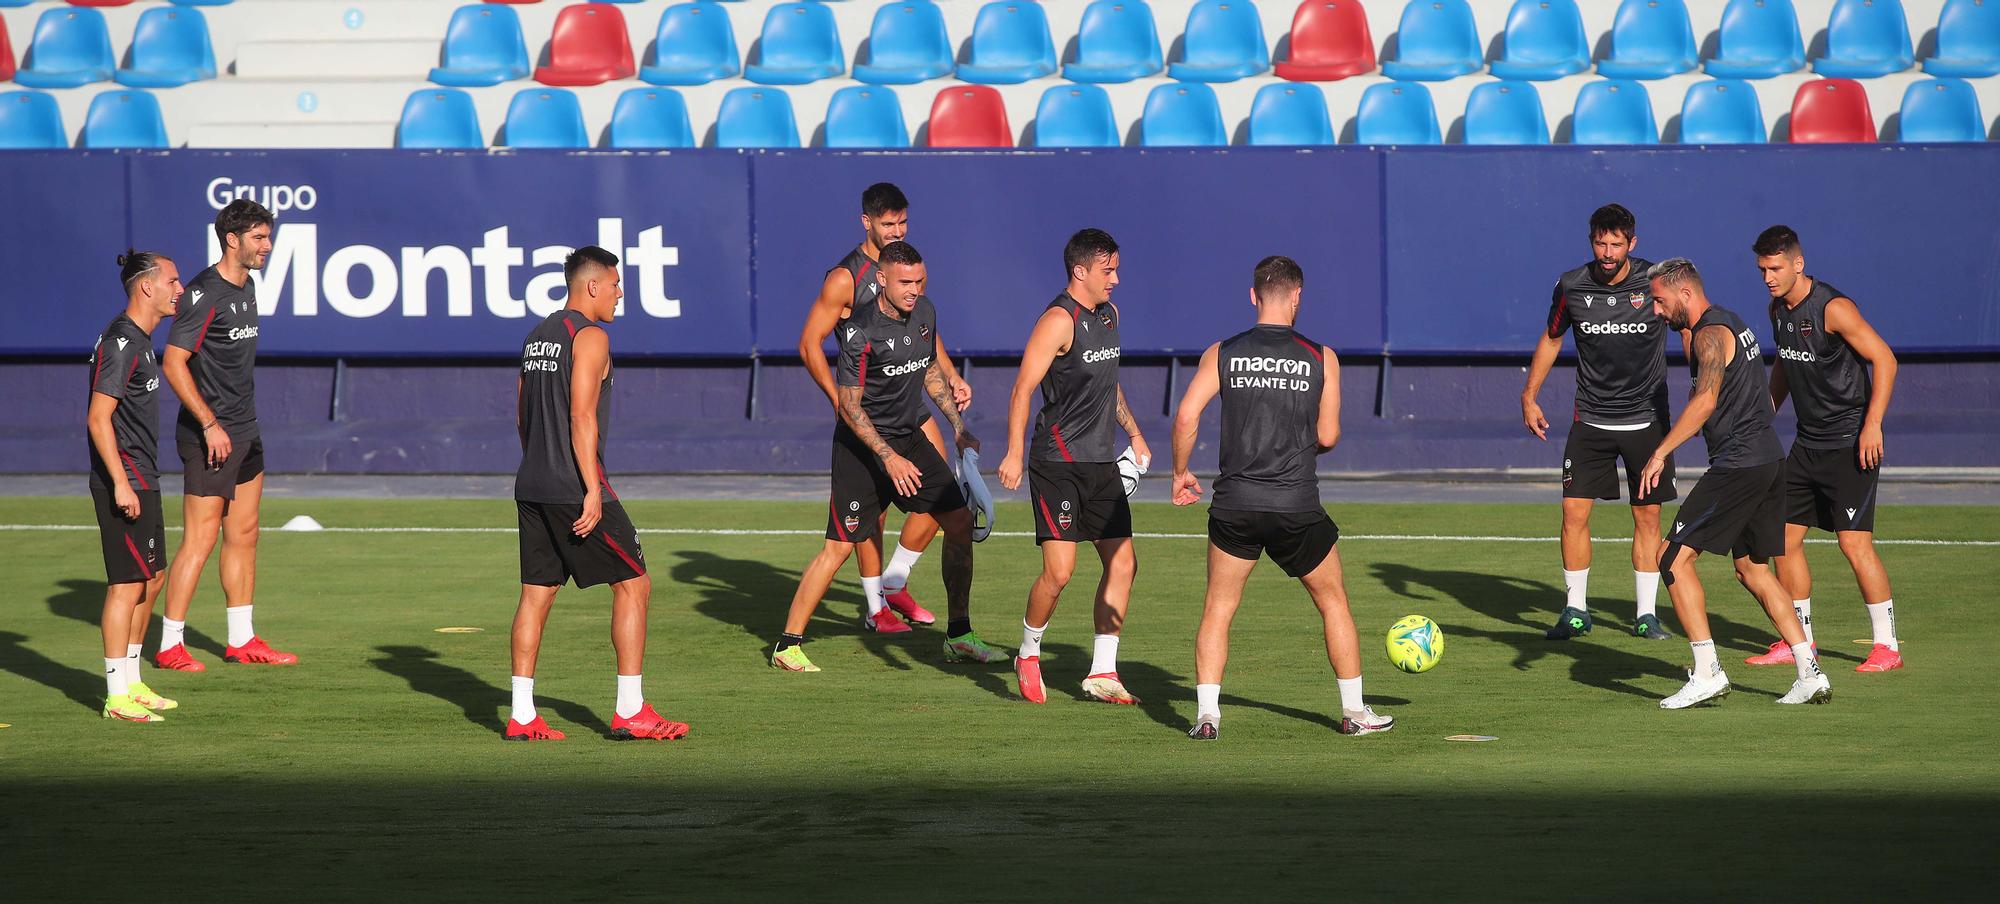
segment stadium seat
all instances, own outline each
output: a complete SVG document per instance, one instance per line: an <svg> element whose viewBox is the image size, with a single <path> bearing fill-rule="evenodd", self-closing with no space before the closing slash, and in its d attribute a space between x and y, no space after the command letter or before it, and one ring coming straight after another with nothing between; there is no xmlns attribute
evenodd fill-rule
<svg viewBox="0 0 2000 904"><path fill-rule="evenodd" d="M1363 93L1357 112L1357 140L1359 144L1378 145L1411 144L1441 144L1442 138L1434 104L1429 89L1422 84L1389 82L1372 85Z"/></svg>
<svg viewBox="0 0 2000 904"><path fill-rule="evenodd" d="M1122 83L1157 74L1163 68L1161 47L1150 7L1142 0L1097 0L1087 7L1082 15L1076 38L1077 59L1063 67L1063 75L1073 81L1087 83Z"/></svg>
<svg viewBox="0 0 2000 904"><path fill-rule="evenodd" d="M1303 0L1295 13L1289 36L1289 59L1274 63L1275 75L1293 81L1332 81L1372 71L1376 66L1375 48L1361 0Z"/></svg>
<svg viewBox="0 0 2000 904"><path fill-rule="evenodd" d="M673 88L642 88L625 90L616 101L609 126L608 147L616 149L692 148L697 145L691 126L684 98Z"/></svg>
<svg viewBox="0 0 2000 904"><path fill-rule="evenodd" d="M169 144L164 121L158 101L151 93L141 90L109 90L93 98L87 112L79 143L82 148L167 148Z"/></svg>
<svg viewBox="0 0 2000 904"><path fill-rule="evenodd" d="M462 89L420 89L410 95L402 112L397 132L397 147L423 149L476 149L485 147L484 135L471 96Z"/></svg>
<svg viewBox="0 0 2000 904"><path fill-rule="evenodd" d="M1649 97L1644 86L1632 80L1599 80L1584 85L1577 97L1573 111L1571 144L1580 145L1613 145L1656 144L1659 137Z"/></svg>
<svg viewBox="0 0 2000 904"><path fill-rule="evenodd" d="M38 91L17 91L0 92L0 149L65 149L68 144L58 105L53 95Z"/></svg>
<svg viewBox="0 0 2000 904"><path fill-rule="evenodd" d="M1924 71L1934 75L1961 78L1974 78L2000 75L2000 3L1995 0L1947 0L1937 23L1935 55L1923 61Z"/></svg>
<svg viewBox="0 0 2000 904"><path fill-rule="evenodd" d="M869 62L854 65L853 77L858 81L875 84L912 84L950 75L954 68L954 52L940 8L930 0L885 3L875 14L868 39Z"/></svg>
<svg viewBox="0 0 2000 904"><path fill-rule="evenodd" d="M899 100L892 88L875 86L849 86L836 92L829 101L825 121L824 146L832 148L906 148L911 143Z"/></svg>
<svg viewBox="0 0 2000 904"><path fill-rule="evenodd" d="M1550 137L1539 92L1531 82L1522 81L1485 82L1475 87L1468 98L1464 116L1464 143L1468 145L1547 145Z"/></svg>
<svg viewBox="0 0 2000 904"><path fill-rule="evenodd" d="M1698 49L1684 0L1623 0L1616 14L1611 34L1611 55L1597 65L1598 74L1613 79L1658 79L1693 70L1698 64Z"/></svg>
<svg viewBox="0 0 2000 904"><path fill-rule="evenodd" d="M1309 84L1281 84L1273 83L1260 88L1253 101L1248 122L1248 144L1262 146L1280 146L1331 145L1336 141L1323 93L1318 86Z"/></svg>
<svg viewBox="0 0 2000 904"><path fill-rule="evenodd" d="M1797 16L1791 0L1730 0L1722 15L1718 37L1718 55L1704 64L1706 73L1720 79L1765 79L1796 71L1805 65L1805 52Z"/></svg>
<svg viewBox="0 0 2000 904"><path fill-rule="evenodd" d="M1789 140L1793 143L1873 142L1877 140L1875 124L1865 90L1859 83L1849 79L1832 78L1806 82L1797 88L1791 109Z"/></svg>
<svg viewBox="0 0 2000 904"><path fill-rule="evenodd" d="M1491 64L1490 71L1496 77L1509 80L1552 80L1590 69L1591 50L1576 0L1516 0L1507 17L1503 56Z"/></svg>
<svg viewBox="0 0 2000 904"><path fill-rule="evenodd" d="M1257 8L1250 0L1200 0L1190 11L1183 32L1183 61L1169 64L1169 76L1182 81L1227 82L1260 74L1270 68L1269 51Z"/></svg>
<svg viewBox="0 0 2000 904"><path fill-rule="evenodd" d="M773 5L766 16L758 45L758 63L744 65L744 78L761 84L782 85L805 84L822 79L838 77L846 71L845 56L832 12L824 3L801 0Z"/></svg>
<svg viewBox="0 0 2000 904"><path fill-rule="evenodd" d="M1765 143L1767 139L1765 122L1754 87L1745 81L1732 79L1701 82L1690 86L1685 96L1680 119L1680 144L1734 144Z"/></svg>
<svg viewBox="0 0 2000 904"><path fill-rule="evenodd" d="M528 77L531 67L518 15L510 7L479 4L460 7L452 15L443 45L443 65L430 70L429 80L438 84L469 87L496 85L506 81Z"/></svg>
<svg viewBox="0 0 2000 904"><path fill-rule="evenodd" d="M1970 84L1960 78L1918 80L1909 86L1903 96L1900 111L1900 142L1951 142L1984 141L1987 137L1987 127L1976 92Z"/></svg>
<svg viewBox="0 0 2000 904"><path fill-rule="evenodd" d="M980 84L1015 84L1054 74L1058 63L1045 12L1038 3L1027 0L997 0L982 7L976 17L967 61L956 68L956 76L965 81Z"/></svg>
<svg viewBox="0 0 2000 904"><path fill-rule="evenodd" d="M729 148L754 148L759 147L798 148L800 143L790 98L781 88L738 87L729 91L722 100L715 123L715 146Z"/></svg>
<svg viewBox="0 0 2000 904"><path fill-rule="evenodd" d="M84 7L115 7L129 5L135 0L65 0L69 5Z"/></svg>
<svg viewBox="0 0 2000 904"><path fill-rule="evenodd" d="M1035 122L1035 147L1117 147L1122 143L1108 94L1102 87L1085 84L1063 84L1051 87L1044 92L1038 104Z"/></svg>
<svg viewBox="0 0 2000 904"><path fill-rule="evenodd" d="M1901 0L1838 0L1829 16L1826 34L1826 56L1813 61L1813 71L1829 78L1872 78L1910 69L1914 62L1912 42Z"/></svg>
<svg viewBox="0 0 2000 904"><path fill-rule="evenodd" d="M1149 147L1172 146L1225 146L1229 144L1229 135L1223 123L1217 98L1213 89L1204 83L1170 83L1156 86L1149 92L1141 117L1141 144Z"/></svg>
<svg viewBox="0 0 2000 904"><path fill-rule="evenodd" d="M103 14L94 9L57 7L46 10L38 19L27 54L28 64L17 69L14 80L24 86L38 88L71 88L111 79L116 68L107 26Z"/></svg>
<svg viewBox="0 0 2000 904"><path fill-rule="evenodd" d="M639 78L655 85L694 86L737 75L740 70L740 56L729 16L724 8L703 2L690 2L669 6L662 15L655 38L654 62L640 69Z"/></svg>
<svg viewBox="0 0 2000 904"><path fill-rule="evenodd" d="M1472 10L1465 0L1411 0L1402 13L1397 34L1398 46L1397 59L1381 63L1383 75L1395 80L1412 81L1442 81L1479 71L1483 64L1483 54Z"/></svg>
<svg viewBox="0 0 2000 904"><path fill-rule="evenodd" d="M10 81L15 71L15 59L4 18L0 20L0 82Z"/></svg>
<svg viewBox="0 0 2000 904"><path fill-rule="evenodd" d="M558 148L563 149L588 148L592 143L586 131L579 101L574 92L558 88L527 88L516 93L509 104L504 123L501 145L516 148Z"/></svg>
<svg viewBox="0 0 2000 904"><path fill-rule="evenodd" d="M634 76L635 70L632 48L623 14L616 6L603 3L584 3L566 7L559 12L553 27L549 48L550 64L536 69L533 79L546 85L563 86L588 86Z"/></svg>
<svg viewBox="0 0 2000 904"><path fill-rule="evenodd" d="M929 118L928 147L1012 147L1013 133L1010 127L1003 98L997 90L983 85L945 87L934 99Z"/></svg>
<svg viewBox="0 0 2000 904"><path fill-rule="evenodd" d="M137 21L130 49L131 67L113 73L117 82L126 86L157 88L177 87L194 81L216 78L217 68L206 22L199 10L158 7L144 11Z"/></svg>

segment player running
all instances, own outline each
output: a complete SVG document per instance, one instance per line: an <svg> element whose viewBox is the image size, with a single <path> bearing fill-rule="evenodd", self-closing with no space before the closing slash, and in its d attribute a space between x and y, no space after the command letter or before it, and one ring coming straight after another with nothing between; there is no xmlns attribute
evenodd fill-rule
<svg viewBox="0 0 2000 904"><path fill-rule="evenodd" d="M542 633L559 588L571 578L580 589L609 582L612 592L612 635L617 663L616 694L610 737L619 740L644 739L673 740L685 736L690 726L662 718L643 697L642 676L650 586L637 534L604 473L603 452L609 429L609 393L614 379L606 325L612 321L622 294L619 258L598 246L587 246L570 253L563 264L568 296L566 307L549 315L529 333L523 347L518 388L517 420L523 453L514 491L518 511L522 591L512 630L512 707L503 739L527 741L563 740L565 734L549 726L534 707L533 684Z"/></svg>
<svg viewBox="0 0 2000 904"><path fill-rule="evenodd" d="M947 537L943 574L950 616L944 648L947 660L1000 661L1008 652L985 643L971 628L968 603L972 576L972 519L963 494L938 449L919 431L929 415L924 404L926 394L954 429L959 450L980 446L961 420L938 355L936 311L924 291L927 276L921 255L907 242L895 241L883 246L874 272L880 287L873 302L858 303L840 329L841 351L836 385L841 417L835 427L831 466L832 491L825 545L804 572L791 604L785 628L774 649L770 664L786 671L819 672L802 648L806 627L843 562L880 529L882 509L891 501L906 513L930 515Z"/></svg>
<svg viewBox="0 0 2000 904"><path fill-rule="evenodd" d="M1666 328L1647 299L1646 260L1630 256L1636 245L1636 220L1625 207L1612 203L1596 210L1588 221L1594 261L1561 275L1555 287L1547 328L1536 346L1522 402L1524 424L1545 442L1550 425L1536 399L1561 349L1563 333L1575 326L1577 361L1575 409L1563 456L1563 491L1560 547L1566 600L1555 624L1545 632L1548 639L1568 639L1589 633L1593 624L1586 599L1591 559L1589 520L1596 499L1619 499L1618 460L1623 461L1634 526L1631 554L1637 604L1633 634L1650 639L1670 639L1656 612L1660 537L1660 505L1676 497L1671 458L1656 489L1641 494L1638 479L1643 455L1650 454L1666 431L1669 415L1664 353Z"/></svg>
<svg viewBox="0 0 2000 904"><path fill-rule="evenodd" d="M827 272L801 333L798 351L810 376L826 395L838 419L840 408L835 380L823 349L829 337L845 325L854 310L874 301L879 291L877 259L883 246L907 237L909 201L898 187L887 182L870 185L862 194L863 242ZM927 515L913 514L905 518L896 551L884 569L882 538L879 529L855 553L867 604L861 627L884 634L910 631L908 624L931 625L935 616L917 603L907 589L908 575L938 531L937 523ZM946 375L957 411L963 412L970 403L971 393L940 341L936 356ZM943 456L949 454L934 421L926 419L921 430Z"/></svg>
<svg viewBox="0 0 2000 904"><path fill-rule="evenodd" d="M1775 414L1756 336L1736 314L1708 302L1699 272L1687 258L1671 258L1652 267L1646 272L1655 309L1674 329L1691 329L1693 387L1686 409L1650 457L1641 476L1641 490L1652 491L1667 472L1669 454L1700 431L1709 452L1709 468L1680 507L1660 563L1676 614L1690 642L1695 663L1686 686L1659 703L1664 709L1682 709L1727 695L1731 686L1718 661L1707 618L1705 595L1694 562L1702 551L1733 556L1738 579L1759 602L1795 656L1798 678L1778 704L1824 703L1831 699L1830 683L1818 665L1784 588L1764 563L1784 551L1784 454L1772 424Z"/></svg>
<svg viewBox="0 0 2000 904"><path fill-rule="evenodd" d="M1029 591L1022 645L1014 661L1021 695L1032 703L1046 703L1039 656L1041 642L1062 592L1073 575L1078 542L1093 542L1104 568L1094 605L1094 653L1082 690L1093 700L1132 705L1139 701L1125 689L1117 674L1116 655L1136 568L1130 509L1117 463L1116 430L1123 429L1142 468L1151 452L1125 401L1119 379L1121 313L1109 297L1119 281L1119 248L1108 232L1085 228L1070 238L1063 252L1069 279L1066 291L1047 305L1028 340L1009 404L1008 451L997 473L1006 489L1018 489L1023 469L1022 434L1026 428L1031 396L1038 384L1044 400L1034 427L1034 448L1028 472L1043 569Z"/></svg>
<svg viewBox="0 0 2000 904"><path fill-rule="evenodd" d="M1810 601L1812 579L1802 545L1810 527L1833 532L1856 577L1872 628L1874 647L1855 672L1883 672L1903 667L1888 576L1873 544L1876 491L1883 451L1883 423L1898 367L1893 351L1860 314L1856 303L1829 284L1806 275L1799 236L1781 224L1763 231L1753 246L1759 268L1772 297L1770 310L1780 365L1771 378L1772 401L1781 406L1789 394L1799 423L1786 465L1786 506L1785 553L1775 560L1780 581L1789 592L1808 644L1814 644ZM1780 641L1746 663L1772 666L1794 661L1791 649Z"/></svg>
<svg viewBox="0 0 2000 904"><path fill-rule="evenodd" d="M132 722L163 722L155 710L177 709L178 702L155 693L139 676L139 658L152 607L165 582L165 538L157 462L159 369L151 335L164 317L172 316L183 290L176 264L161 254L129 251L118 258L127 304L99 338L93 352L87 424L91 470L89 484L98 523L108 583L101 622L107 697L101 713L104 718Z"/></svg>
<svg viewBox="0 0 2000 904"><path fill-rule="evenodd" d="M184 470L183 539L169 572L161 642L155 661L160 668L199 672L206 666L191 656L184 643L185 620L206 563L220 536L220 578L225 597L227 625L226 663L295 665L298 656L273 649L254 632L253 615L260 503L264 482L264 452L255 404L254 373L259 331L259 308L251 271L264 268L272 249L274 219L269 210L252 200L237 199L218 212L214 226L221 258L187 284L187 304L174 320L161 369L183 406L176 425L176 445Z"/></svg>
<svg viewBox="0 0 2000 904"><path fill-rule="evenodd" d="M1218 738L1220 688L1227 657L1229 630L1246 582L1260 555L1267 552L1285 573L1300 580L1320 611L1329 659L1334 669L1342 713L1336 729L1342 734L1359 735L1391 730L1394 719L1376 714L1364 703L1358 640L1343 584L1337 541L1340 533L1319 500L1316 457L1334 447L1339 437L1339 363L1332 350L1294 331L1303 285L1302 269L1288 257L1267 257L1256 266L1251 297L1258 311L1256 327L1207 348L1175 415L1173 439L1175 505L1198 502L1203 490L1188 467L1203 411L1214 396L1221 395L1220 469L1209 514L1208 584L1196 649L1198 716L1189 736L1200 741Z"/></svg>

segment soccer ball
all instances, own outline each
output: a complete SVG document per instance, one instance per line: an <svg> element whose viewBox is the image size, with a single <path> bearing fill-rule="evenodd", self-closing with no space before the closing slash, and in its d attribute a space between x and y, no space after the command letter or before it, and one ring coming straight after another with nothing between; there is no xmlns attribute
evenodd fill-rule
<svg viewBox="0 0 2000 904"><path fill-rule="evenodd" d="M1420 673L1435 667L1444 652L1445 638L1437 624L1422 615L1408 615L1397 621L1389 628L1386 639L1388 658L1395 667L1406 672Z"/></svg>

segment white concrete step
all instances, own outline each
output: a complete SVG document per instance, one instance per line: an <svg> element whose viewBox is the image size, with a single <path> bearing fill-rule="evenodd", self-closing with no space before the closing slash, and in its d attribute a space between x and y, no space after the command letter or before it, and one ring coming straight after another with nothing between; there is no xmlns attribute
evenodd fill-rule
<svg viewBox="0 0 2000 904"><path fill-rule="evenodd" d="M378 148L393 147L397 123L393 121L373 122L205 123L192 125L187 131L187 146L193 148Z"/></svg>
<svg viewBox="0 0 2000 904"><path fill-rule="evenodd" d="M440 59L440 42L436 40L403 39L399 40L271 40L247 42L239 46L234 71L236 77L246 79L424 78Z"/></svg>

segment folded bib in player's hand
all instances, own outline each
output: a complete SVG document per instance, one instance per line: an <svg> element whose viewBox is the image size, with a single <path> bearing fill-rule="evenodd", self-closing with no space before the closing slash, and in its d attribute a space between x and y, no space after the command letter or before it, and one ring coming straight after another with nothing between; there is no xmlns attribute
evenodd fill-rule
<svg viewBox="0 0 2000 904"><path fill-rule="evenodd" d="M979 469L979 455L976 450L968 448L963 450L958 461L957 480L974 519L973 540L980 543L989 536L995 527L994 504L989 490Z"/></svg>
<svg viewBox="0 0 2000 904"><path fill-rule="evenodd" d="M1117 465L1123 484L1125 494L1129 497L1136 491L1140 477L1147 473L1150 463L1150 456L1140 457L1129 444L1117 460Z"/></svg>

